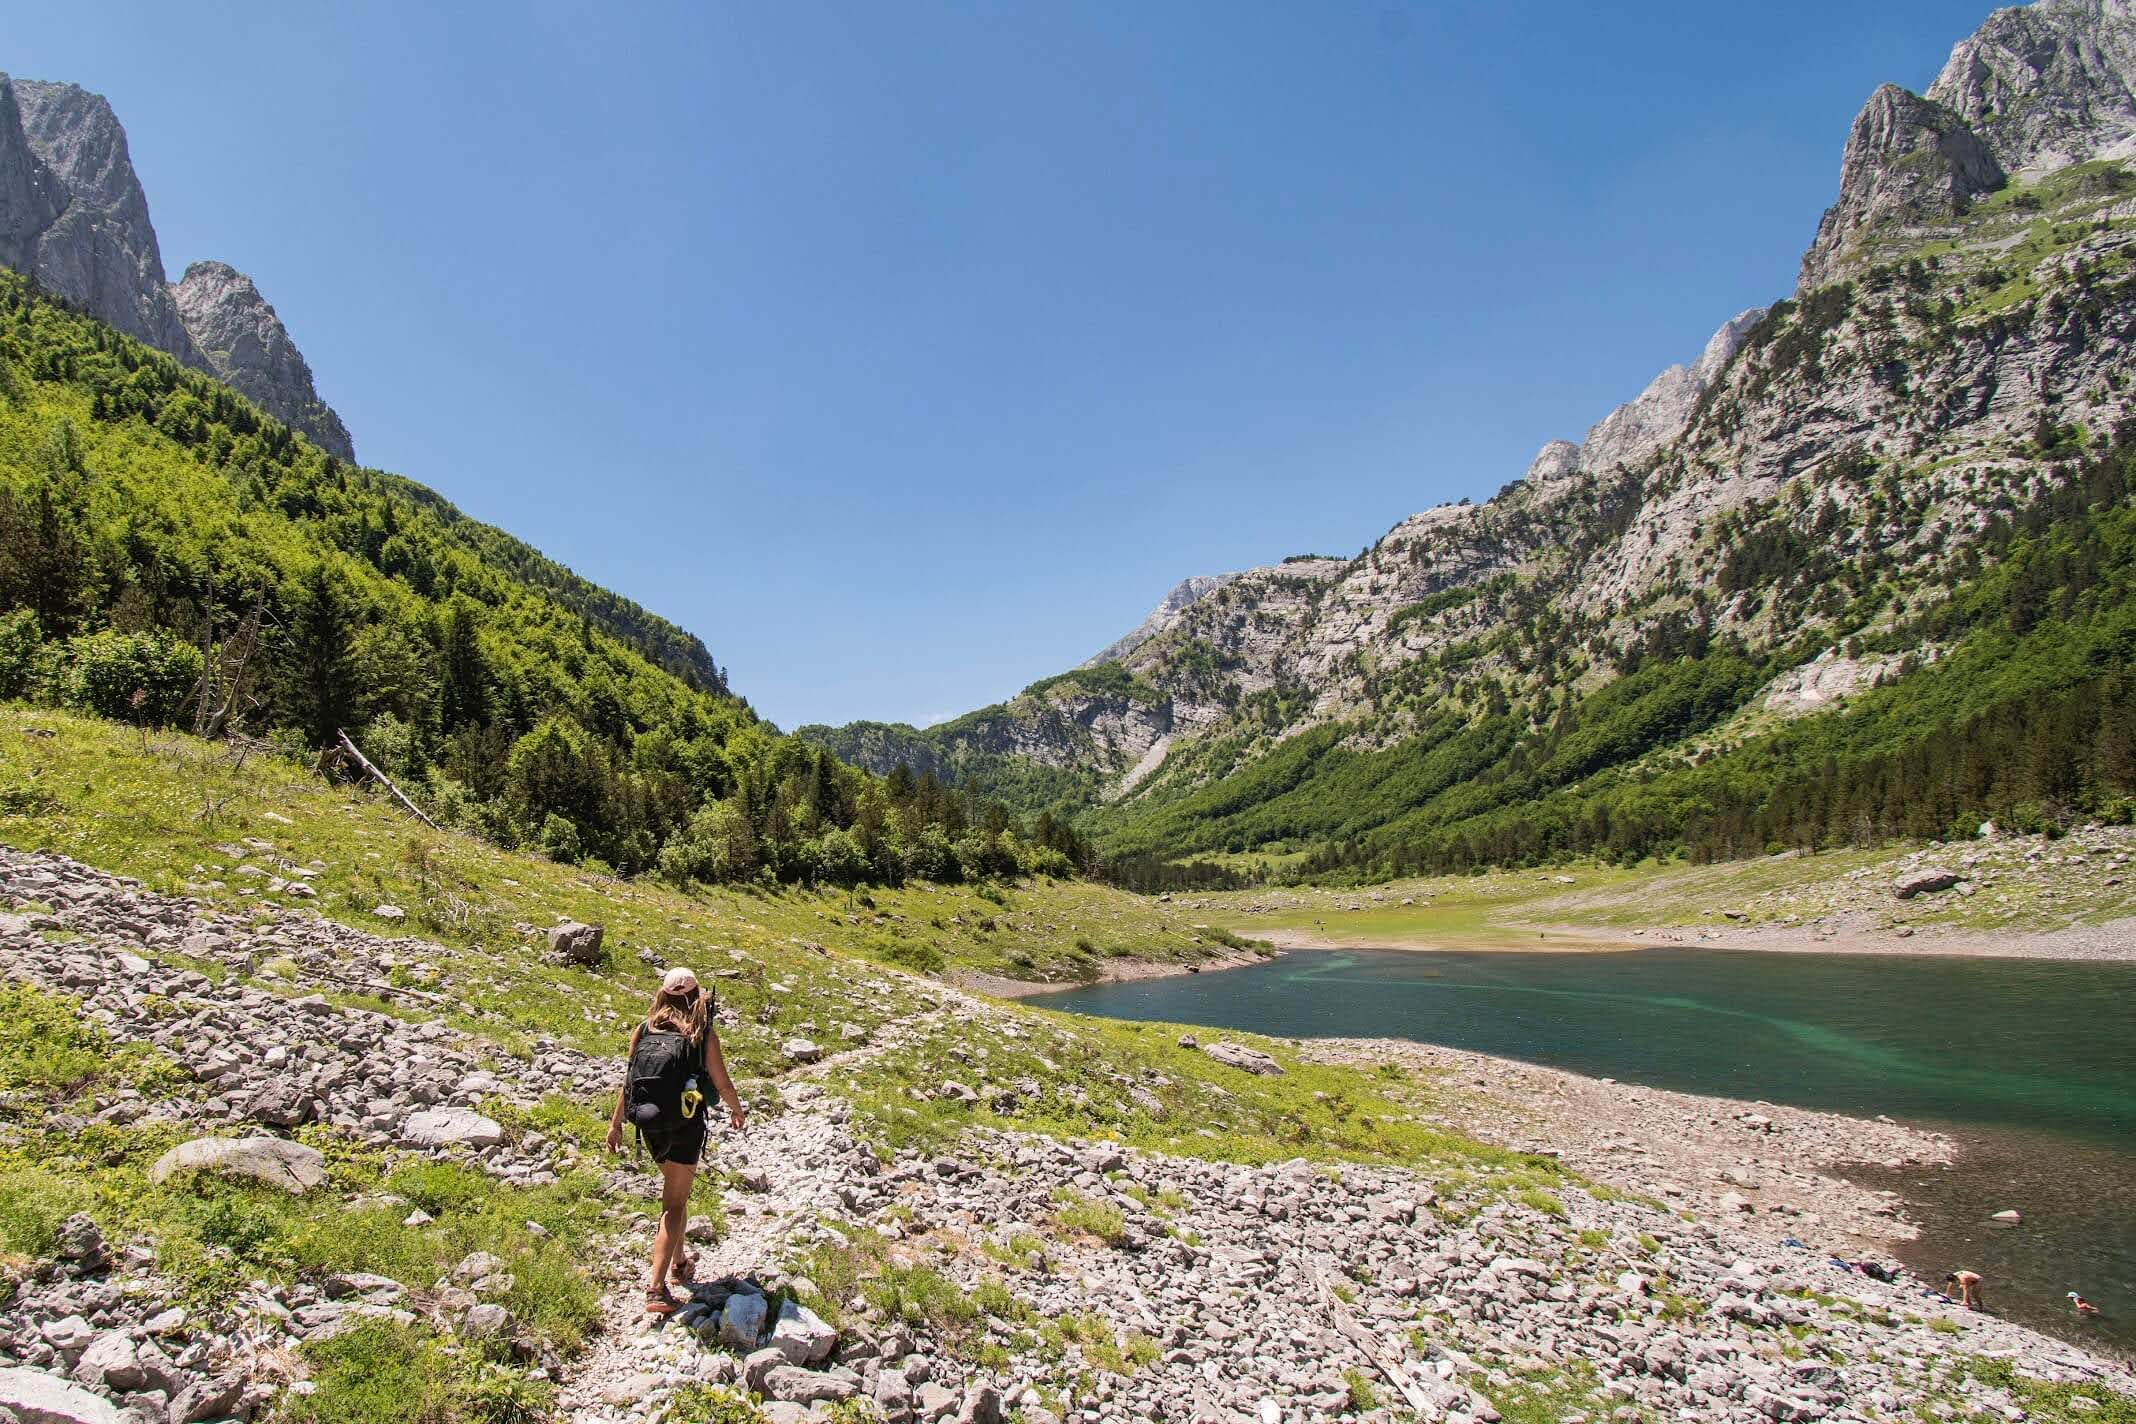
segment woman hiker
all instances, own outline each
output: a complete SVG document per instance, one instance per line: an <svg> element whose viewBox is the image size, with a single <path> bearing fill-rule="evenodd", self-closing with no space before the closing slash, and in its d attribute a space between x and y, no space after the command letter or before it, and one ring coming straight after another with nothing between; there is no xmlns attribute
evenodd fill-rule
<svg viewBox="0 0 2136 1424"><path fill-rule="evenodd" d="M707 1133L701 1078L710 1079L736 1132L745 1126L744 1108L730 1078L712 1019L711 1000L690 969L679 967L668 971L641 1024L632 1032L625 1076L606 1141L610 1152L621 1153L626 1117L661 1171L661 1217L653 1243L651 1280L646 1293L647 1313L666 1315L680 1304L667 1286L670 1278L687 1287L694 1275L685 1242L688 1202Z"/></svg>

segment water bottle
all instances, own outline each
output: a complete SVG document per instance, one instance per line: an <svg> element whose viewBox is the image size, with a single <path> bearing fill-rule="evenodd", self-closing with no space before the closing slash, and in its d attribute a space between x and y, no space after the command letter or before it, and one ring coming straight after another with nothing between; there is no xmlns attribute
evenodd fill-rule
<svg viewBox="0 0 2136 1424"><path fill-rule="evenodd" d="M681 1111L685 1118L694 1118L705 1099L699 1087L697 1078L693 1075L687 1081L680 1098Z"/></svg>

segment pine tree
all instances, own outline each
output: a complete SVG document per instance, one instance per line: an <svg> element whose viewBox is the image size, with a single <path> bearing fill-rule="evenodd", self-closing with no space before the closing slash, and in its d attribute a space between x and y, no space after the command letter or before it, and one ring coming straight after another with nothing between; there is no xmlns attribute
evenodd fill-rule
<svg viewBox="0 0 2136 1424"><path fill-rule="evenodd" d="M293 715L314 747L328 746L350 719L354 701L352 658L354 610L338 576L327 563L313 564L299 579L287 625L285 664L289 680L288 695Z"/></svg>

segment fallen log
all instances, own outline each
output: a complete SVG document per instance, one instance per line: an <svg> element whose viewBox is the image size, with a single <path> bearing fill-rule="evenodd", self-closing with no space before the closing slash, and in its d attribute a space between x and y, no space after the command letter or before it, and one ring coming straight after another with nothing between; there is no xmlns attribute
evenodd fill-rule
<svg viewBox="0 0 2136 1424"><path fill-rule="evenodd" d="M394 782L364 756L345 731L337 729L338 745L359 767L382 786L402 807L432 830L441 829L397 787Z"/></svg>

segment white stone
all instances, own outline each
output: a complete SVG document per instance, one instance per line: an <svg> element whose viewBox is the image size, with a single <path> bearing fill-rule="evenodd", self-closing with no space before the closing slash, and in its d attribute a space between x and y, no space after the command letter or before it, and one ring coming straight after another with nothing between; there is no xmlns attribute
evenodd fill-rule
<svg viewBox="0 0 2136 1424"><path fill-rule="evenodd" d="M788 1363L796 1365L813 1365L828 1357L838 1342L838 1333L807 1308L789 1300L782 1303L769 1343L770 1347L779 1351Z"/></svg>
<svg viewBox="0 0 2136 1424"><path fill-rule="evenodd" d="M119 1413L109 1402L55 1376L37 1370L22 1368L0 1368L0 1408L11 1412L21 1424L119 1424Z"/></svg>
<svg viewBox="0 0 2136 1424"><path fill-rule="evenodd" d="M400 1137L405 1144L420 1147L463 1146L483 1147L496 1145L504 1141L504 1129L494 1120L466 1108L441 1108L412 1113L401 1128Z"/></svg>

